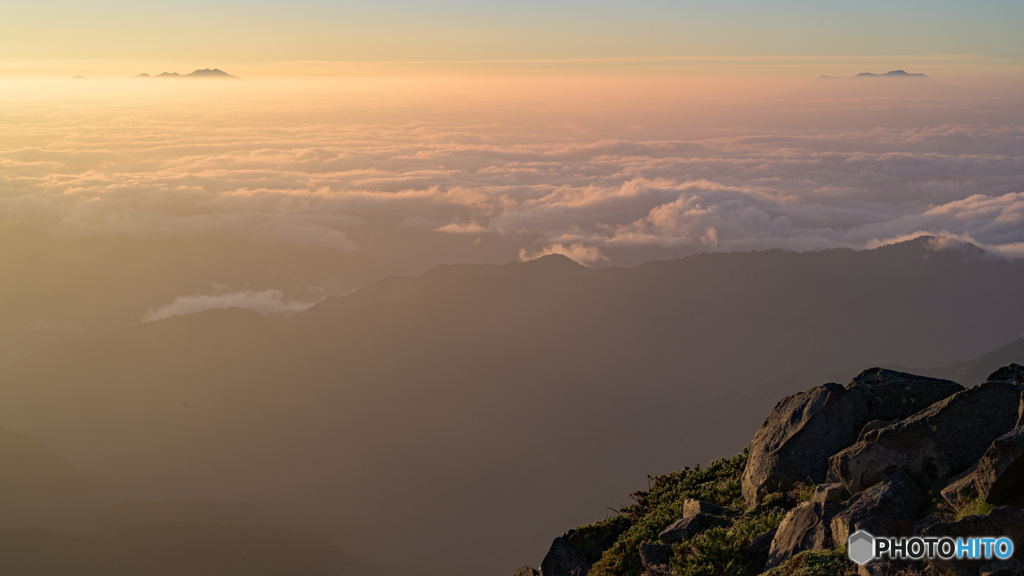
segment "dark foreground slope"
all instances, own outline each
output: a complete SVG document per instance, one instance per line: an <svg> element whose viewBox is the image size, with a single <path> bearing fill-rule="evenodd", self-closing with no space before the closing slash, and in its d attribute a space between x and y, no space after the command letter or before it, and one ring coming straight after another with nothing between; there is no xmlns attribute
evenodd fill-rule
<svg viewBox="0 0 1024 576"><path fill-rule="evenodd" d="M758 384L884 362L912 366L940 366L987 352L1021 334L1024 310L1019 303L1024 267L1020 261L991 258L972 246L942 247L926 238L869 251L835 250L800 254L780 252L713 254L628 268L590 270L558 256L502 266L443 266L416 278L391 278L343 297L328 299L288 321L271 322L245 311L220 310L155 322L88 341L59 345L26 357L0 374L0 424L41 438L74 464L96 466L139 497L152 500L197 498L297 505L307 509L342 511L368 533L409 533L397 553L389 538L367 538L357 545L376 567L418 574L494 574L546 547L548 533L592 517L595 509L614 504L646 473L739 450L748 440L729 431L763 418L763 407L745 401ZM732 411L719 409L723 393L743 398Z"/></svg>

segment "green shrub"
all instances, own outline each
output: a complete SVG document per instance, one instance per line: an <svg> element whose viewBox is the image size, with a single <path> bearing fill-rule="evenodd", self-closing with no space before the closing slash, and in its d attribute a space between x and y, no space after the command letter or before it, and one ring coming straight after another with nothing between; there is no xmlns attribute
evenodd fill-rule
<svg viewBox="0 0 1024 576"><path fill-rule="evenodd" d="M980 496L966 501L956 507L956 513L954 519L958 521L968 516L975 515L987 515L993 510L995 506L986 502Z"/></svg>
<svg viewBox="0 0 1024 576"><path fill-rule="evenodd" d="M762 576L843 576L855 574L855 567L848 559L845 547L833 549L824 549L816 551L809 551L798 554L781 566L765 572Z"/></svg>
<svg viewBox="0 0 1024 576"><path fill-rule="evenodd" d="M741 490L741 477L747 461L747 449L731 459L716 460L704 469L699 465L653 478L649 490L632 493L633 504L620 509L617 516L577 529L585 535L605 533L610 534L620 530L611 546L592 567L590 576L639 576L644 572L638 551L640 543L657 541L658 534L674 521L682 517L683 504L686 498L695 498L738 510L744 506Z"/></svg>
<svg viewBox="0 0 1024 576"><path fill-rule="evenodd" d="M787 495L781 492L773 492L765 495L762 499L762 505L767 508L780 507L789 509L793 506Z"/></svg>
<svg viewBox="0 0 1024 576"><path fill-rule="evenodd" d="M781 514L748 515L728 529L714 528L705 531L693 538L688 545L679 546L672 564L678 574L682 576L749 576L752 572L747 562L746 549L754 538L770 530L778 527L785 515Z"/></svg>

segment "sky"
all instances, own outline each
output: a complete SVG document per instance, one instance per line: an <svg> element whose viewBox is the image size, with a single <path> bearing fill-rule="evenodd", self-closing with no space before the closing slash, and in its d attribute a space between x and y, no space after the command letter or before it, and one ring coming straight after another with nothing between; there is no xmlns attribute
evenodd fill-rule
<svg viewBox="0 0 1024 576"><path fill-rule="evenodd" d="M946 71L1021 71L1024 54L1018 31L1024 27L1024 5L1013 0L989 0L969 3L948 1L835 2L739 0L723 1L519 1L471 2L463 0L342 1L300 0L294 2L199 0L44 0L29 3L6 0L0 28L1 71L38 73L55 70L55 62L78 61L97 69L114 69L148 61L204 67L233 65L248 72L311 73L297 62L418 62L608 60L636 59L708 71L737 70L736 65L759 64L762 71L807 73L813 65L857 64L882 57L927 58ZM330 71L331 67L314 67L312 71Z"/></svg>

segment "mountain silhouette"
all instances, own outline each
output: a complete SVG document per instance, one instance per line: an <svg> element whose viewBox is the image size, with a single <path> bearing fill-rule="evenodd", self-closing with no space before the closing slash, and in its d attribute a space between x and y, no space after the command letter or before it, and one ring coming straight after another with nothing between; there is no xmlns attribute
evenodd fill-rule
<svg viewBox="0 0 1024 576"><path fill-rule="evenodd" d="M915 77L928 78L924 74L918 73L911 74L901 70L893 70L895 71L890 71L884 74L877 74L866 72L860 73L854 76L858 78L871 77ZM827 78L829 76L822 76Z"/></svg>
<svg viewBox="0 0 1024 576"><path fill-rule="evenodd" d="M780 98L845 100L846 99L883 99L910 100L944 98L963 98L970 94L965 90L939 82L921 73L909 73L902 70L896 70L881 74L863 72L851 77L820 76L809 84Z"/></svg>
<svg viewBox="0 0 1024 576"><path fill-rule="evenodd" d="M240 79L240 77L234 76L218 69L200 69L184 75L175 72L164 72L154 76L144 73L134 76L134 78L207 78L230 79Z"/></svg>

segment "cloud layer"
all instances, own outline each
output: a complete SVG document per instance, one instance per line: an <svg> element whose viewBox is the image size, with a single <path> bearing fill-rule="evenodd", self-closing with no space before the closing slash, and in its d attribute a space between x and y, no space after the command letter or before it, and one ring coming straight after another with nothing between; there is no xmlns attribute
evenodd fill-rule
<svg viewBox="0 0 1024 576"><path fill-rule="evenodd" d="M1024 128L1018 114L971 124L970 114L920 113L914 122L873 123L870 111L818 110L803 120L791 104L736 105L734 111L707 108L713 118L694 130L685 123L700 116L664 107L637 125L629 110L541 111L533 116L525 105L480 100L457 110L376 105L363 101L335 105L328 99L294 102L251 94L225 102L192 95L158 103L128 98L114 106L72 98L41 104L27 100L14 112L26 121L5 124L0 146L0 222L29 222L62 237L108 234L147 236L223 233L269 242L402 254L426 246L438 254L454 245L480 247L482 259L525 258L560 252L588 265L614 264L707 250L859 248L918 233L948 233L1016 256L1024 245ZM849 126L821 127L820 118L850 118ZM780 125L769 120L780 115L796 119Z"/></svg>

